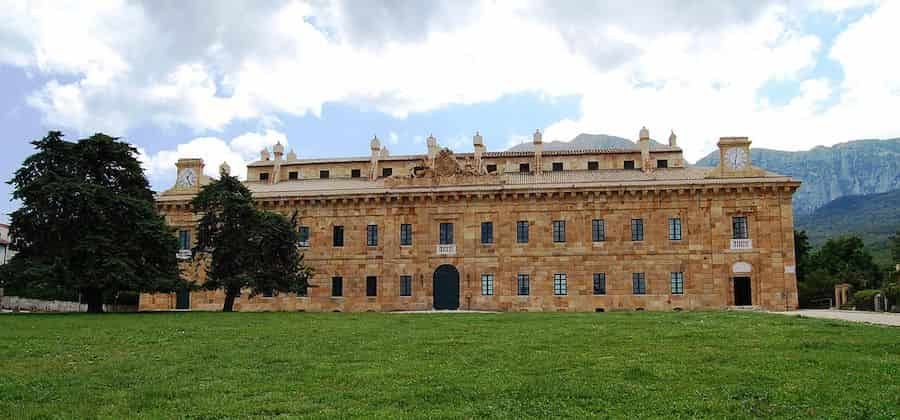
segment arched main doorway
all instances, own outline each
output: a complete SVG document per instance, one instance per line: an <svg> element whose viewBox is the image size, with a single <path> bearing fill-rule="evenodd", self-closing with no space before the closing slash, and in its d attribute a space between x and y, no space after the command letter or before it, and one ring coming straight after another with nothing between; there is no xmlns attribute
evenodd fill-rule
<svg viewBox="0 0 900 420"><path fill-rule="evenodd" d="M439 266L435 271L433 278L433 303L434 309L454 310L459 308L459 299L460 295L459 286L459 273L455 267L448 264Z"/></svg>

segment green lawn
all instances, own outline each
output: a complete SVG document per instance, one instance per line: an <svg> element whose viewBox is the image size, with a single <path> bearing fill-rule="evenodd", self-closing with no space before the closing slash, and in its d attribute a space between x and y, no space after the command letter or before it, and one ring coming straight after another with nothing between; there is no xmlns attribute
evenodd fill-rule
<svg viewBox="0 0 900 420"><path fill-rule="evenodd" d="M74 315L0 315L0 417L201 418L244 417L499 417L771 417L896 418L900 415L900 329L757 313L703 312L666 313L638 312L594 314L493 314L201 313Z"/></svg>

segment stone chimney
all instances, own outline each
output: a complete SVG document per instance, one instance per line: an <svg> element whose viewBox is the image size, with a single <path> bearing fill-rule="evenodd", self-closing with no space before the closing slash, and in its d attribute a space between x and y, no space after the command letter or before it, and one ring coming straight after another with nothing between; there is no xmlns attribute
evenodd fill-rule
<svg viewBox="0 0 900 420"><path fill-rule="evenodd" d="M537 129L533 135L534 155L534 168L531 170L535 173L539 175L543 172L542 156L543 148L542 138L542 134L539 129Z"/></svg>
<svg viewBox="0 0 900 420"><path fill-rule="evenodd" d="M672 129L668 140L669 146L670 147L678 147L677 144L677 139L676 135Z"/></svg>
<svg viewBox="0 0 900 420"><path fill-rule="evenodd" d="M646 127L642 127L639 134L639 140L638 142L641 154L641 167L643 172L650 172L652 169L652 163L650 159L650 142L649 131Z"/></svg>
<svg viewBox="0 0 900 420"><path fill-rule="evenodd" d="M370 163L369 180L376 180L378 177L378 164L381 153L381 145L379 139L375 135L370 143L371 157Z"/></svg>
<svg viewBox="0 0 900 420"><path fill-rule="evenodd" d="M485 148L482 137L477 130L473 138L474 158L476 167L480 173L482 170L483 165L482 163L482 159Z"/></svg>

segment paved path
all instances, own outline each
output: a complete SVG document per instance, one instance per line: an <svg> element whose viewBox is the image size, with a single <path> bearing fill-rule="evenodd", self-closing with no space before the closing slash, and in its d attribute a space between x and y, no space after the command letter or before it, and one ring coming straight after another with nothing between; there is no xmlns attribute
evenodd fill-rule
<svg viewBox="0 0 900 420"><path fill-rule="evenodd" d="M797 311L783 312L773 312L780 314L816 318L833 319L893 326L900 326L900 314L896 313L884 313L861 311L827 310L817 310L806 309Z"/></svg>

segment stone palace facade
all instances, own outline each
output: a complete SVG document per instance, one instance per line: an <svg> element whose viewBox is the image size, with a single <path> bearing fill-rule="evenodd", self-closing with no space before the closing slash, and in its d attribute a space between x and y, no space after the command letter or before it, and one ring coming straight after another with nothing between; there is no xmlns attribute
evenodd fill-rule
<svg viewBox="0 0 900 420"><path fill-rule="evenodd" d="M454 153L429 136L427 155L391 156L375 137L371 142L371 156L361 158L299 159L280 145L261 152L260 160L248 164L247 184L260 208L285 214L299 213L300 248L315 271L306 297L292 294L242 295L235 301L235 311L392 311L446 309L517 311L697 310L740 306L792 311L797 304L791 199L800 182L752 166L747 137L725 137L718 142L722 159L715 169L687 165L672 133L666 146L651 141L645 128L633 148L544 151L541 132L534 133L532 151L487 152L480 134L473 137L474 153ZM177 185L158 196L158 209L178 231L183 258L189 258L197 219L188 202L210 178L204 177L202 159L182 159L177 164ZM219 290L144 295L140 298L140 310L221 310L225 294ZM185 259L184 272L195 281L202 282L205 274Z"/></svg>

